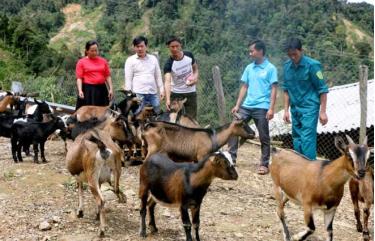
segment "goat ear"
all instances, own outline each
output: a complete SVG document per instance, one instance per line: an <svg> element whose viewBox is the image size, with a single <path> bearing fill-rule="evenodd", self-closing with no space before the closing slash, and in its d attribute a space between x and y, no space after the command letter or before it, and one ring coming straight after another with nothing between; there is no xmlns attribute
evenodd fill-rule
<svg viewBox="0 0 375 241"><path fill-rule="evenodd" d="M351 137L347 135L345 135L347 140L348 140L349 144L353 144L354 145L355 144Z"/></svg>
<svg viewBox="0 0 375 241"><path fill-rule="evenodd" d="M35 98L34 97L34 102L38 104L41 104L41 102L40 102Z"/></svg>
<svg viewBox="0 0 375 241"><path fill-rule="evenodd" d="M345 143L342 137L340 136L336 136L334 139L335 145L338 150L343 154L345 154L347 145Z"/></svg>
<svg viewBox="0 0 375 241"><path fill-rule="evenodd" d="M186 96L182 101L183 105L187 100Z"/></svg>

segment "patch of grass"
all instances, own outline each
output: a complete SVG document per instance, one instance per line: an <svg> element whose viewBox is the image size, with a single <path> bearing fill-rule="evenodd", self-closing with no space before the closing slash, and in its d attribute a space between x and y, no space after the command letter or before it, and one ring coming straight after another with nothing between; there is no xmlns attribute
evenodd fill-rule
<svg viewBox="0 0 375 241"><path fill-rule="evenodd" d="M9 171L7 171L3 173L3 178L4 176L5 181L10 181L16 177L15 173L11 170Z"/></svg>

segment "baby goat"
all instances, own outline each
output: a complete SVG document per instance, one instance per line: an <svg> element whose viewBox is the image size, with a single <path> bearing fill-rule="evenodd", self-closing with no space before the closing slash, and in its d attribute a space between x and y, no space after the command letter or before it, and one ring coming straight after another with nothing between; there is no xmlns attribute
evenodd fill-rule
<svg viewBox="0 0 375 241"><path fill-rule="evenodd" d="M365 177L363 179L359 180L352 178L349 183L349 187L352 201L354 206L354 211L356 220L357 232L363 232L363 237L365 241L369 241L370 239L369 231L368 226L368 220L370 215L371 207L374 203L374 175L373 156L371 156L370 159L373 163L368 162L367 164ZM364 203L365 207L363 209L363 228L361 223L360 216L359 201Z"/></svg>
<svg viewBox="0 0 375 241"><path fill-rule="evenodd" d="M140 180L139 197L141 200L141 211L140 209L141 221L140 236L146 237L146 226L145 221L147 212L146 207L148 207L150 219L149 225L152 233L157 231L154 214L156 202L178 207L180 210L182 220L186 235L186 241L192 241L191 228L191 223L189 218L188 209L191 211L193 224L195 231L196 240L199 241L200 207L203 199L213 179L216 177L226 180L237 180L238 176L229 153L216 152L196 164L192 163L175 163L164 154L158 153L153 155L141 166L140 173ZM152 195L149 201L149 194Z"/></svg>
<svg viewBox="0 0 375 241"><path fill-rule="evenodd" d="M66 157L66 163L68 171L74 176L76 176L78 186L79 206L77 213L77 217L83 217L83 182L87 182L96 201L97 207L97 217L100 221L100 236L104 236L104 232L106 226L104 214L104 206L105 202L100 189L102 183L107 182L111 185L120 202L125 202L126 198L119 188L119 184L121 173L122 152L118 145L112 141L111 137L105 132L101 130L94 130L82 134L77 137L73 143L70 143ZM114 179L114 185L112 185L111 177L113 173Z"/></svg>
<svg viewBox="0 0 375 241"><path fill-rule="evenodd" d="M304 214L304 219L307 229L293 236L292 240L304 240L315 231L315 227L313 219L313 209L318 208L323 209L325 226L328 236L326 241L332 241L333 237L333 221L336 210L343 196L345 183L352 177L360 179L365 176L366 161L370 153L367 144L367 137L362 145L355 144L349 136L345 136L350 144L345 144L344 140L340 137L335 137L335 145L343 155L337 159L332 161L312 161L307 159L303 156L291 150L282 149L277 151L273 150L272 159L270 166L271 175L274 185L274 189L275 197L278 203L277 213L282 224L285 241L291 240L289 232L285 220L284 207L289 199L303 206Z"/></svg>

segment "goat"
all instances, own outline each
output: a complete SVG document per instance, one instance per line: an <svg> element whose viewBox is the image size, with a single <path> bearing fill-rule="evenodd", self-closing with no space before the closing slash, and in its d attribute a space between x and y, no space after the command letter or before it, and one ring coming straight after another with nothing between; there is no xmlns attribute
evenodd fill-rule
<svg viewBox="0 0 375 241"><path fill-rule="evenodd" d="M188 98L184 98L183 100L176 99L172 101L170 106L170 110L171 111L162 113L155 118L156 121L163 121L180 124L180 125L193 128L199 128L200 126L198 122L192 118L184 114L183 113L184 104Z"/></svg>
<svg viewBox="0 0 375 241"><path fill-rule="evenodd" d="M113 104L108 106L91 106L89 105L80 107L76 112L72 114L72 118L74 118L81 122L83 122L95 117L99 119L111 115L113 111L119 111L123 116L127 117L130 111L131 111L135 112L138 108L140 103L140 101L136 96L135 94L130 91L122 91L125 95L125 99L121 101L120 102L120 103L116 105Z"/></svg>
<svg viewBox="0 0 375 241"><path fill-rule="evenodd" d="M40 151L42 162L46 163L47 161L44 154L44 146L47 139L55 130L59 129L65 132L65 125L61 118L57 117L53 117L52 121L46 122L38 122L30 120L26 122L22 120L17 121L12 125L11 130L11 137L12 155L15 163L19 162L23 162L21 151L21 147L28 147L33 143L34 155L34 162L39 164L38 157L38 144L40 147Z"/></svg>
<svg viewBox="0 0 375 241"><path fill-rule="evenodd" d="M50 118L46 118L45 115L46 113L49 117L53 112L53 109L44 101L41 102L34 98L34 103L36 104L32 104L26 103L26 115L31 118L37 121L43 121L45 122L50 120Z"/></svg>
<svg viewBox="0 0 375 241"><path fill-rule="evenodd" d="M68 170L76 179L78 186L79 206L77 212L77 217L82 218L83 216L83 182L87 182L96 201L97 207L97 217L100 221L99 235L103 237L106 227L104 209L105 200L104 200L100 189L101 183L108 182L113 187L113 191L117 195L119 202L126 202L126 197L119 188L119 184L121 173L122 152L118 145L112 141L111 137L105 132L101 130L92 130L78 136L73 143L69 143L69 147L66 157L66 165ZM111 178L112 173L114 177L114 185L112 185Z"/></svg>
<svg viewBox="0 0 375 241"><path fill-rule="evenodd" d="M270 167L270 171L274 186L275 197L278 203L277 214L282 224L284 237L285 241L290 240L290 235L285 220L284 207L289 199L303 206L304 214L304 218L307 229L293 236L292 240L304 240L315 231L315 227L313 219L313 208L318 208L323 209L325 226L327 233L327 241L333 241L333 221L336 210L343 196L345 183L352 177L359 179L363 178L365 174L366 161L370 154L367 145L367 137L362 145L355 144L349 136L345 136L350 144L345 144L344 140L340 137L335 137L335 145L342 154L338 159L331 161L312 161L301 155L291 150L276 150L273 147L272 160Z"/></svg>
<svg viewBox="0 0 375 241"><path fill-rule="evenodd" d="M216 177L226 180L237 180L238 176L229 153L224 153L218 152L206 157L205 159L197 163L176 163L170 159L165 154L157 153L150 156L141 167L140 172L139 198L141 199L141 207L140 214L141 218L140 237L146 237L146 226L145 221L147 213L146 207L148 207L150 220L149 225L152 233L157 232L155 221L154 212L156 202L168 205L177 206L180 210L181 216L186 236L186 240L192 241L191 230L191 223L189 218L188 209L190 209L195 232L196 240L199 241L199 229L200 219L199 219L201 203L213 179ZM149 194L151 194L151 198L149 200Z"/></svg>
<svg viewBox="0 0 375 241"><path fill-rule="evenodd" d="M201 159L208 154L216 151L221 147L226 144L230 136L240 136L247 139L254 138L254 132L249 133L244 125L248 125L241 120L235 120L230 123L215 129L202 129L185 127L177 124L165 122L152 122L145 126L145 130L143 136L147 146L147 154L146 159L151 155L157 152L162 152L167 153L169 157L177 161L193 161L195 162Z"/></svg>
<svg viewBox="0 0 375 241"><path fill-rule="evenodd" d="M14 96L11 92L7 92L7 93L0 102L0 113L7 111L7 107L10 106L11 111L13 110L13 106L19 101L19 96Z"/></svg>
<svg viewBox="0 0 375 241"><path fill-rule="evenodd" d="M371 165L369 161L367 164L365 177L363 179L359 180L352 178L349 182L349 186L351 197L354 207L354 213L355 213L357 232L363 232L363 237L365 241L369 241L370 239L369 231L368 226L368 221L370 214L371 207L374 203L374 173L373 158L373 154L371 157L370 155ZM361 223L360 216L359 201L364 203L365 207L363 209L363 228Z"/></svg>

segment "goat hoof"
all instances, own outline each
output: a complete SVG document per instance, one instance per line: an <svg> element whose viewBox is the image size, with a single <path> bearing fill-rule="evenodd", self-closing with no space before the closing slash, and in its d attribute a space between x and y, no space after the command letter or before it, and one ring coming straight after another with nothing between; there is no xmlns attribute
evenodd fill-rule
<svg viewBox="0 0 375 241"><path fill-rule="evenodd" d="M158 232L158 228L157 230L156 226L149 226L150 230L151 231L149 232L153 234Z"/></svg>
<svg viewBox="0 0 375 241"><path fill-rule="evenodd" d="M362 232L363 230L361 225L357 225L357 230L358 232Z"/></svg>
<svg viewBox="0 0 375 241"><path fill-rule="evenodd" d="M43 160L42 163L48 163L48 161L47 160Z"/></svg>
<svg viewBox="0 0 375 241"><path fill-rule="evenodd" d="M146 236L146 231L141 231L140 233L140 237L145 238L146 238L147 234Z"/></svg>
<svg viewBox="0 0 375 241"><path fill-rule="evenodd" d="M118 202L121 203L126 203L127 201L127 197L123 194L121 195L119 195L119 197Z"/></svg>
<svg viewBox="0 0 375 241"><path fill-rule="evenodd" d="M83 215L83 210L79 210L77 213L77 217L79 218L83 218L84 214Z"/></svg>
<svg viewBox="0 0 375 241"><path fill-rule="evenodd" d="M370 237L369 232L363 232L363 240L366 241L370 241Z"/></svg>
<svg viewBox="0 0 375 241"><path fill-rule="evenodd" d="M105 236L105 231L103 230L99 230L99 236L100 238L104 238Z"/></svg>

